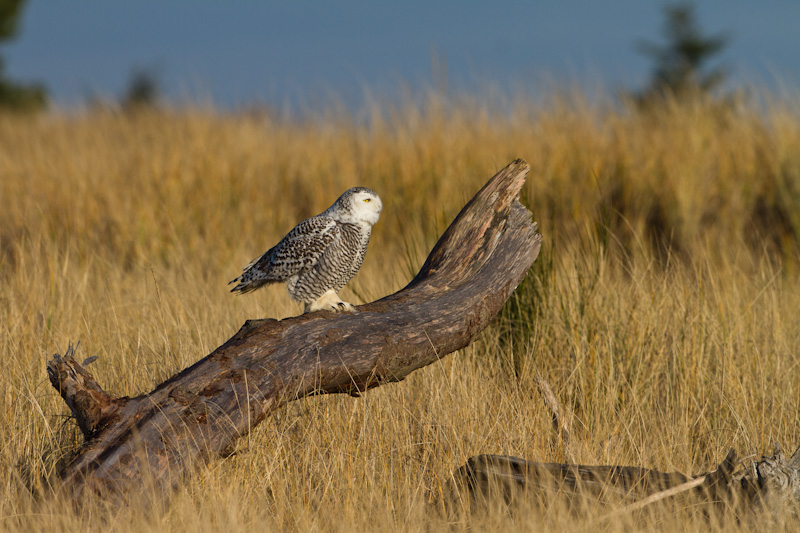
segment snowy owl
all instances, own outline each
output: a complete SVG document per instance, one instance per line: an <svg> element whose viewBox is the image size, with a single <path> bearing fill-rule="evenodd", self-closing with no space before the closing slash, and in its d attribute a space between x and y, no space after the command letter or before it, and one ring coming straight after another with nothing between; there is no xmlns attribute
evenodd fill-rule
<svg viewBox="0 0 800 533"><path fill-rule="evenodd" d="M363 187L355 187L346 191L325 211L298 224L272 248L246 266L241 275L229 283L239 282L231 291L249 292L271 283L286 282L290 297L305 304L304 313L320 310L339 311L354 311L353 305L341 300L337 294L357 273L363 262L370 236L372 226L378 221L382 206L379 196L373 190Z"/></svg>

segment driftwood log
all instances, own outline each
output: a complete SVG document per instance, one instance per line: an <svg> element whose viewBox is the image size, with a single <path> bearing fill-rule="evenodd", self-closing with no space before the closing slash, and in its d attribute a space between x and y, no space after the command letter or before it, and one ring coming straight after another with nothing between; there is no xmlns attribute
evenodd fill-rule
<svg viewBox="0 0 800 533"><path fill-rule="evenodd" d="M757 510L780 511L787 508L797 510L800 505L800 448L788 459L777 449L772 456L737 465L735 452L731 450L721 464L713 471L693 476L675 472L665 472L632 466L593 466L570 464L533 462L509 456L481 455L472 457L454 473L449 483L447 504L455 511L459 509L480 510L499 503L515 507L520 505L549 506L559 501L574 511L604 508L608 510L600 519L614 518L662 503L707 514L716 512L740 519Z"/></svg>
<svg viewBox="0 0 800 533"><path fill-rule="evenodd" d="M84 435L85 443L62 473L63 487L74 498L94 493L105 499L123 496L152 483L151 494L171 489L198 468L224 453L236 441L283 404L311 394L342 393L358 395L370 388L404 379L412 371L436 361L447 354L467 346L486 327L524 277L539 253L542 239L530 214L517 200L530 166L518 159L496 174L466 205L435 246L417 276L401 291L375 302L357 307L357 312L337 314L318 312L281 320L268 319L247 321L232 338L201 360L141 396L116 398L104 392L88 371L69 354L55 355L47 367L49 378L72 411Z"/></svg>

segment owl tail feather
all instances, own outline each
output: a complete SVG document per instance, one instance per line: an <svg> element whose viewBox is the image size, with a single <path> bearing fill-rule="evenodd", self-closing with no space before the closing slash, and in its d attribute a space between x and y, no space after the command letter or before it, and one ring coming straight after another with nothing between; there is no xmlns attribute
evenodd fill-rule
<svg viewBox="0 0 800 533"><path fill-rule="evenodd" d="M240 294L248 293L256 290L266 285L275 282L262 279L252 279L244 281L242 279L243 275L230 281L228 285L236 282L240 282L236 286L232 288L230 292L237 292Z"/></svg>
<svg viewBox="0 0 800 533"><path fill-rule="evenodd" d="M232 284L236 282L240 282L232 288L230 292L237 292L243 294L254 290L258 287L250 287L251 284L247 282L241 281L241 276L229 281L228 285Z"/></svg>

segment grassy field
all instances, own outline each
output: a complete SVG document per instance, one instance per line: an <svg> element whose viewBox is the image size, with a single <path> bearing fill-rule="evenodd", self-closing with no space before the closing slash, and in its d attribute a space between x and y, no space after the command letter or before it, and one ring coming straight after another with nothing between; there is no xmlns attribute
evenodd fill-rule
<svg viewBox="0 0 800 533"><path fill-rule="evenodd" d="M768 96L722 106L706 101L669 104L645 114L581 95L491 102L431 95L422 102L368 107L356 114L331 106L313 118L275 118L268 113L224 114L206 109L125 114L95 110L73 115L0 116L0 530L300 530L440 530L448 521L439 511L448 476L470 456L483 453L508 454L539 461L565 461L565 454L534 381L541 374L570 413L573 455L584 464L626 464L692 473L713 469L732 446L744 457L770 452L776 442L791 452L800 442L800 110L799 98ZM343 295L355 302L370 301L404 287L459 209L490 176L518 156L533 165L523 196L546 239L541 256L495 323L476 344L412 375L404 382L375 389L359 399L335 396L304 399L280 410L239 443L236 455L214 462L160 507L108 509L94 501L79 511L49 498L45 487L62 461L81 445L80 433L44 373L51 355L80 340L79 357L100 356L91 368L100 383L116 395L138 395L215 349L248 318L291 316L302 311L279 286L236 298L225 284L301 219L322 211L348 186L365 185L380 193L385 204L363 267ZM453 519L455 528L621 530L633 526L632 516L600 524L595 513L577 517L554 510ZM708 524L675 512L637 518L658 529L708 530ZM751 526L711 522L719 531ZM774 526L792 527L780 516Z"/></svg>

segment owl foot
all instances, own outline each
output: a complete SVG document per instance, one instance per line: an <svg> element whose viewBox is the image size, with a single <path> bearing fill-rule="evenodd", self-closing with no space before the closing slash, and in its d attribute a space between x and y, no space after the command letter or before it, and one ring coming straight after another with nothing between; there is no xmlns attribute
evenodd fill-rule
<svg viewBox="0 0 800 533"><path fill-rule="evenodd" d="M334 291L330 290L325 293L316 301L305 305L304 313L306 313L323 310L335 312L355 312L355 308L352 304L342 301Z"/></svg>

